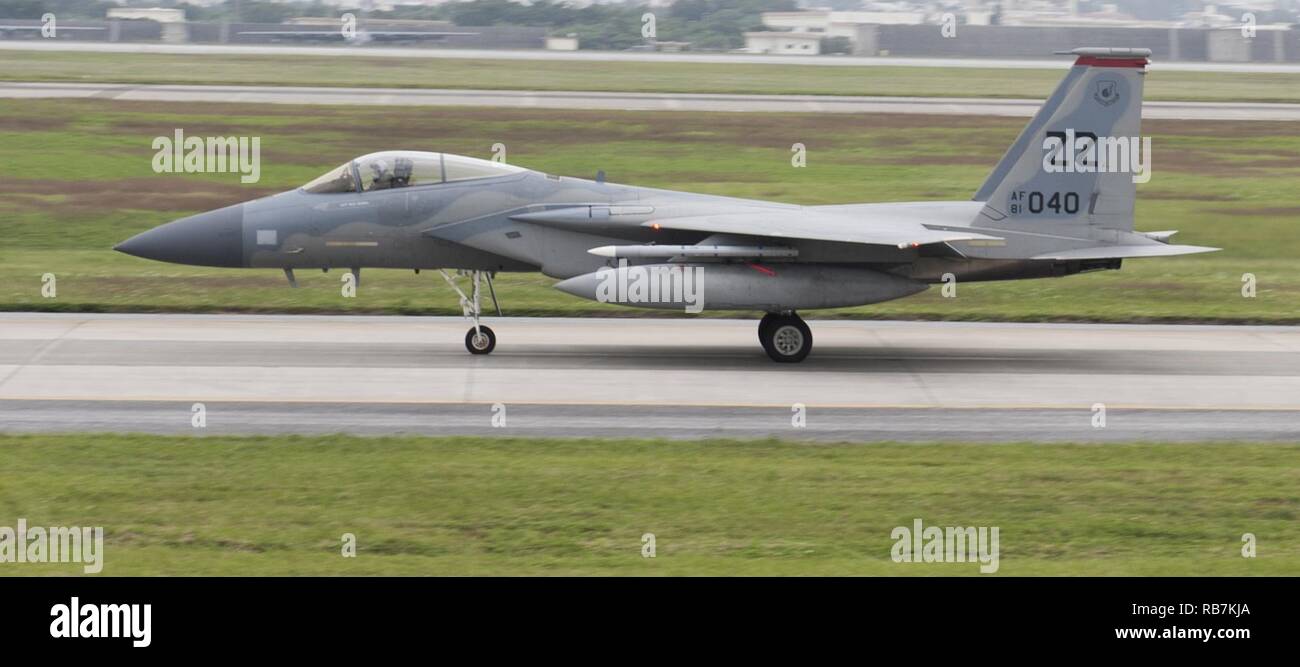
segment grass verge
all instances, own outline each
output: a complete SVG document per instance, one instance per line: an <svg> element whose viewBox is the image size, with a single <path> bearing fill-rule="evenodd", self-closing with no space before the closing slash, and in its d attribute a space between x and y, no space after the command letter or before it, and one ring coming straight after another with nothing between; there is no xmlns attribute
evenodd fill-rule
<svg viewBox="0 0 1300 667"><path fill-rule="evenodd" d="M105 527L105 575L976 575L977 564L897 564L890 559L891 531L920 517L928 526L999 526L1000 575L1290 575L1300 571L1300 445L1250 444L973 445L969 444L797 444L772 440L691 442L540 439L297 437L178 437L123 435L0 435L5 472L0 490L0 517L35 525L88 525ZM73 565L0 565L0 575L78 574ZM1257 535L1259 558L1241 557L1242 533ZM342 534L356 535L358 557L340 557ZM657 558L641 558L641 536L655 534Z"/></svg>
<svg viewBox="0 0 1300 667"><path fill-rule="evenodd" d="M1069 61L1062 58L1061 70L1032 69L871 66L864 67L761 64L624 62L276 55L107 54L8 50L0 52L0 80L34 82L107 82L149 84L197 84L604 91L609 92L647 92L1035 98L1044 99L1060 79ZM1300 73L1234 73L1162 71L1146 83L1147 100L1290 102L1300 101Z"/></svg>

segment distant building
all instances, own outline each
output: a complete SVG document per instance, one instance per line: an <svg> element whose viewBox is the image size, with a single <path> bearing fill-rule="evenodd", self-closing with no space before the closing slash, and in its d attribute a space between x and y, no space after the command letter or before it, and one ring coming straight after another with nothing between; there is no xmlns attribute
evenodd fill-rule
<svg viewBox="0 0 1300 667"><path fill-rule="evenodd" d="M846 11L811 10L790 12L765 12L760 15L764 26L776 30L787 30L816 33L821 33L825 36L855 38L860 25L917 25L925 22L926 14L922 11Z"/></svg>
<svg viewBox="0 0 1300 667"><path fill-rule="evenodd" d="M819 55L821 39L827 35L819 33L787 31L767 31L763 32L745 32L745 50L750 53L784 55Z"/></svg>
<svg viewBox="0 0 1300 667"><path fill-rule="evenodd" d="M919 25L925 23L926 15L924 11L847 11L811 10L791 12L765 12L760 15L764 26L774 30L813 34L819 37L840 37L849 39L853 53L859 55L875 55L877 50L877 25Z"/></svg>
<svg viewBox="0 0 1300 667"><path fill-rule="evenodd" d="M575 51L579 50L579 37L575 34L570 34L563 36L554 36L546 38L545 48L548 50L561 51Z"/></svg>
<svg viewBox="0 0 1300 667"><path fill-rule="evenodd" d="M149 8L120 7L108 9L107 18L127 20L135 19L142 20L151 20L161 23L183 23L185 19L184 10L173 8Z"/></svg>
<svg viewBox="0 0 1300 667"><path fill-rule="evenodd" d="M108 9L107 18L111 20L149 20L161 24L161 41L167 43L183 43L188 41L188 33L184 11L176 8L143 8L120 7Z"/></svg>
<svg viewBox="0 0 1300 667"><path fill-rule="evenodd" d="M660 52L683 52L690 50L691 42L679 41L659 41L657 40L653 42L654 50Z"/></svg>

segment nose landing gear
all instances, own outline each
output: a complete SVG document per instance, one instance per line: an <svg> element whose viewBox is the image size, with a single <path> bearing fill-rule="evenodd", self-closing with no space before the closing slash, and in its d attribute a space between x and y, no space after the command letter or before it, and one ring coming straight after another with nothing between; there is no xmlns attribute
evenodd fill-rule
<svg viewBox="0 0 1300 667"><path fill-rule="evenodd" d="M760 343L771 360L781 363L797 363L806 358L811 351L813 339L810 328L797 314L791 312L787 314L768 313L760 321L758 329Z"/></svg>
<svg viewBox="0 0 1300 667"><path fill-rule="evenodd" d="M467 331L465 343L468 350L471 354L478 355L485 355L491 353L495 346L496 342L496 338L494 332L488 327L483 325L479 325Z"/></svg>
<svg viewBox="0 0 1300 667"><path fill-rule="evenodd" d="M456 282L455 277L440 269L440 273L449 285L460 296L460 303L464 316L472 321L473 326L466 333L465 342L467 350L474 355L486 355L494 350L496 343L495 333L488 327L479 323L482 311L481 296L481 285L485 282L499 317L501 312L492 283L493 273L478 270L466 271L458 271L456 276L468 276L472 294L467 295Z"/></svg>

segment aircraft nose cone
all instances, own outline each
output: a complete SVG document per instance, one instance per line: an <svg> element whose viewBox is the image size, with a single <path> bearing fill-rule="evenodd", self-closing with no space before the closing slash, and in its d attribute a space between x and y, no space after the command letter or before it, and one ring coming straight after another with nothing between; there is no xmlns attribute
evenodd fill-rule
<svg viewBox="0 0 1300 667"><path fill-rule="evenodd" d="M117 251L147 259L183 264L222 267L244 267L243 248L243 205L240 204L180 219L141 233L115 246Z"/></svg>

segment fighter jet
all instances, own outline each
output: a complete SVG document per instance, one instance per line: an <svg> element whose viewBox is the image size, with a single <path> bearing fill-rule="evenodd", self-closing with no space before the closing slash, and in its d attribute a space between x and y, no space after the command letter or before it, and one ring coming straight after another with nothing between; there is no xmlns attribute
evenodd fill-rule
<svg viewBox="0 0 1300 667"><path fill-rule="evenodd" d="M1151 172L1138 161L1142 89L1149 49L1079 48L1073 66L969 201L805 206L664 190L547 174L504 163L434 152L388 151L359 156L295 190L177 220L145 232L115 246L120 251L149 259L205 266L282 269L293 286L295 269L348 269L359 279L362 267L437 269L456 294L471 325L464 341L470 354L490 354L496 345L496 334L481 322L487 295L496 303L492 279L499 272L538 272L560 280L555 288L597 301L656 308L764 311L757 337L770 359L798 363L810 353L814 337L799 311L871 304L916 294L939 282L1041 278L1120 268L1123 260L1213 251L1217 248L1171 244L1172 231L1134 232L1135 183Z"/></svg>

